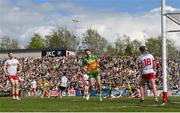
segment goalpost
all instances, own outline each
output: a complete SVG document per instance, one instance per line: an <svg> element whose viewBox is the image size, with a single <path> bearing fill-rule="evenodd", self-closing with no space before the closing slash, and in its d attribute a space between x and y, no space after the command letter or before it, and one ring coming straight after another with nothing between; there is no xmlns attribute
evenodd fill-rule
<svg viewBox="0 0 180 113"><path fill-rule="evenodd" d="M167 51L166 47L167 47L166 41L167 41L166 21L166 15L165 17L166 11L165 12L166 8L165 10L166 5L165 0L161 0L161 27L162 43L162 63L163 71L162 69L163 77L163 103L167 103L168 99L167 86Z"/></svg>
<svg viewBox="0 0 180 113"><path fill-rule="evenodd" d="M168 101L168 94L167 90L168 92L167 83L167 33L170 32L180 32L180 30L175 30L167 31L166 18L167 20L167 18L173 22L178 25L180 25L180 11L179 13L177 12L171 12L167 13L166 10L166 0L161 0L161 28L162 44L162 65L163 71L162 69L163 77L163 103L167 103Z"/></svg>

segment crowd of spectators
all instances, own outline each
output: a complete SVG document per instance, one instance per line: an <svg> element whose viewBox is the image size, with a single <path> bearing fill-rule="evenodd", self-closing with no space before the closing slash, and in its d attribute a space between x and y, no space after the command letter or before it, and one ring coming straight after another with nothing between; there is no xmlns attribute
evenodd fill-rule
<svg viewBox="0 0 180 113"><path fill-rule="evenodd" d="M21 91L26 92L25 94L29 94L27 93L31 91L31 83L33 80L37 81L39 91L41 88L41 83L44 79L48 81L49 83L49 89L54 90L56 90L60 81L60 77L64 74L68 79L68 88L72 88L76 90L84 88L81 82L82 78L80 76L86 73L83 70L83 56L65 56L63 57L41 57L37 58L31 57L23 58L18 58L23 67L22 72L19 76L20 86ZM100 63L101 71L102 85L103 89L112 89L110 90L119 89L129 89L127 90L139 89L139 82L140 74L138 69L137 68L137 62L136 64L137 57L123 56L104 56L100 57ZM180 86L180 63L178 59L174 60L168 60L168 88L171 89L178 89ZM0 59L0 90L2 91L6 91L10 90L10 86L11 86L7 77L3 76L3 64L5 60L4 58ZM158 90L162 90L162 84L163 86L162 77L161 59L156 58L157 63L156 68L156 80L157 88ZM149 88L151 87L150 85Z"/></svg>

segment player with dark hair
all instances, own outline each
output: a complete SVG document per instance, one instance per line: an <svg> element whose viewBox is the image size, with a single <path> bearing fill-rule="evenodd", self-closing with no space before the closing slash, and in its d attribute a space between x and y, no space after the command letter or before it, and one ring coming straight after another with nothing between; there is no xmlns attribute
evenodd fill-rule
<svg viewBox="0 0 180 113"><path fill-rule="evenodd" d="M19 97L19 87L18 74L20 74L22 69L22 67L18 60L14 58L14 55L11 51L10 53L9 51L8 56L10 58L5 61L3 69L5 74L8 78L12 86L12 93L13 99L20 100L21 100Z"/></svg>
<svg viewBox="0 0 180 113"><path fill-rule="evenodd" d="M50 97L49 92L49 82L50 81L46 80L46 78L43 78L41 82L41 86L43 91L42 90L41 98L45 98L43 97L46 96Z"/></svg>
<svg viewBox="0 0 180 113"><path fill-rule="evenodd" d="M87 74L83 74L82 77L83 83L83 87L84 91L83 98L87 98L85 97L88 96L89 90L89 76Z"/></svg>
<svg viewBox="0 0 180 113"><path fill-rule="evenodd" d="M98 89L99 97L100 101L102 101L101 92L101 82L100 73L99 64L99 60L97 56L92 54L92 51L90 49L86 49L85 52L86 56L84 60L84 69L87 74L89 77L89 93L86 97L86 100L89 100L90 92L91 91L94 84L94 79L96 80L96 84Z"/></svg>
<svg viewBox="0 0 180 113"><path fill-rule="evenodd" d="M61 81L59 87L59 96L61 99L63 95L62 94L64 91L67 95L68 82L68 78L66 77L66 73L63 73L62 77L61 75Z"/></svg>
<svg viewBox="0 0 180 113"><path fill-rule="evenodd" d="M148 53L148 52L145 46L141 46L139 49L141 53L141 54L138 59L138 67L141 73L140 87L141 97L141 102L144 101L144 85L146 81L146 80L150 80L150 82L152 86L153 91L155 99L155 102L158 102L157 93L157 91L155 81L155 74L154 67L155 69L154 65L155 66L154 56L152 54Z"/></svg>

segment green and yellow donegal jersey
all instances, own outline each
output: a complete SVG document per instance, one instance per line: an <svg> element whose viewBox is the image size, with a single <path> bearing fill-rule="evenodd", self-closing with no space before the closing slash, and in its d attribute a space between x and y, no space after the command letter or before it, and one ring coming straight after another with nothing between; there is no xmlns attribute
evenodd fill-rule
<svg viewBox="0 0 180 113"><path fill-rule="evenodd" d="M92 55L88 57L87 56L84 60L84 63L87 67L87 72L90 73L96 72L99 71L98 62L97 63L98 57L96 55Z"/></svg>

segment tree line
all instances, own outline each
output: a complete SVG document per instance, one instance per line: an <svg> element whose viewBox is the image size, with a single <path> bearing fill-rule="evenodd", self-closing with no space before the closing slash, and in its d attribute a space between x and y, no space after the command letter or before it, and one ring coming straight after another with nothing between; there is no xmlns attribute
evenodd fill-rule
<svg viewBox="0 0 180 113"><path fill-rule="evenodd" d="M142 44L142 42L138 40L129 40L132 38L127 35L119 36L116 37L116 41L113 43L108 43L108 41L95 30L90 28L84 33L82 35L81 42L79 37L75 36L75 35L65 28L61 27L57 27L51 31L49 35L42 37L40 34L36 33L31 37L31 41L29 43L26 47L27 49L31 49L52 48L64 48L72 50L76 50L80 55L86 47L92 50L97 54L101 55L106 54L111 55L132 56L140 54L138 49ZM146 46L149 50L151 52L156 56L161 56L161 39L163 39L159 36L157 37L150 37L145 40L145 44ZM8 36L0 36L1 41L0 42L0 50L11 49L20 49L20 45L17 40L13 39L12 39ZM180 54L177 55L177 49L173 40L168 39L167 42L168 55L170 58L174 58ZM81 45L79 46L76 45Z"/></svg>

